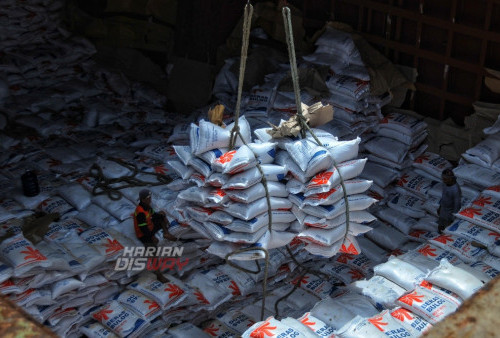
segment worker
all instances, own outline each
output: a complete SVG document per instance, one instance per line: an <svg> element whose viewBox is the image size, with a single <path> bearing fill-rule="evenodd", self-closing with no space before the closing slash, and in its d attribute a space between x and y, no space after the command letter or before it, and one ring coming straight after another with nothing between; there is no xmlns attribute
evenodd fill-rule
<svg viewBox="0 0 500 338"><path fill-rule="evenodd" d="M453 214L458 212L461 207L461 190L456 180L456 177L451 169L445 169L442 173L442 180L444 184L442 190L442 195L439 203L438 214L439 218L438 223L438 232L441 234L445 227L449 226L453 220Z"/></svg>
<svg viewBox="0 0 500 338"><path fill-rule="evenodd" d="M153 246L157 246L159 242L155 234L161 229L163 230L163 238L173 241L177 240L175 236L171 235L167 227L168 222L164 211L155 212L151 205L152 195L151 191L147 189L142 189L139 193L139 203L135 209L134 218L134 227L137 238L147 247ZM156 272L159 281L164 283L168 281L159 271Z"/></svg>

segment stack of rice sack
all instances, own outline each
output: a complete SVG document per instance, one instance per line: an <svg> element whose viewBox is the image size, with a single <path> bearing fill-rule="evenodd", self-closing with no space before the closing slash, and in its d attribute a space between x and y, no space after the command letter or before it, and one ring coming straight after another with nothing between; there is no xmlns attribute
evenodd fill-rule
<svg viewBox="0 0 500 338"><path fill-rule="evenodd" d="M470 297L486 283L500 272L492 268L487 268L480 262L469 265L456 258L436 260L433 250L423 247L421 249L412 251L398 257L391 256L386 263L379 264L374 267L374 276L368 279L355 281L346 287L339 288L313 306L309 311L300 315L291 315L278 321L272 314L263 322L256 323L242 335L248 337L264 332L271 334L287 333L293 332L297 336L311 337L324 336L355 337L378 336L382 337L397 332L406 336L420 336L429 330L435 324L457 310L464 300ZM307 286L307 278L302 281ZM289 298L295 298L293 292Z"/></svg>
<svg viewBox="0 0 500 338"><path fill-rule="evenodd" d="M311 65L324 65L329 67L329 74L325 81L330 95L322 100L335 108L335 120L349 129L351 135L359 136L366 131L374 128L382 117L380 112L381 108L390 102L392 95L375 96L370 93L370 75L350 34L343 32L332 27L327 27L324 32L315 42L316 48L314 53L302 58Z"/></svg>
<svg viewBox="0 0 500 338"><path fill-rule="evenodd" d="M398 177L400 173L411 167L413 161L425 151L426 147L423 143L427 135L426 124L422 121L405 114L404 110L394 108L385 109L385 117L380 121L377 131L365 140L363 147L370 164L362 175L374 180L373 191L385 198L385 189Z"/></svg>

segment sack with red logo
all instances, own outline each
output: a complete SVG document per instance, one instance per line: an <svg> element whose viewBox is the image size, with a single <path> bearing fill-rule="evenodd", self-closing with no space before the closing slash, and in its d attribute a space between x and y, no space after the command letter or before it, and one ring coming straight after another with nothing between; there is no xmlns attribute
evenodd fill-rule
<svg viewBox="0 0 500 338"><path fill-rule="evenodd" d="M372 275L374 266L378 264L373 261L363 253L359 253L358 255L353 255L344 253L335 258L335 262L346 264L352 267L361 271L364 275L368 277Z"/></svg>
<svg viewBox="0 0 500 338"><path fill-rule="evenodd" d="M331 282L310 273L293 278L290 283L294 285L299 285L299 287L308 292L315 295L321 299L323 299L330 296L335 289L335 286Z"/></svg>
<svg viewBox="0 0 500 338"><path fill-rule="evenodd" d="M411 217L404 214L399 211L392 208L381 208L375 212L375 215L379 217L382 220L392 225L404 234L408 235L412 230L417 222L416 220Z"/></svg>
<svg viewBox="0 0 500 338"><path fill-rule="evenodd" d="M486 253L485 249L473 245L473 243L465 238L448 234L443 234L435 237L430 240L429 239L429 243L444 250L447 250L458 256L461 260L467 263L471 263L476 261L480 261L482 257Z"/></svg>
<svg viewBox="0 0 500 338"><path fill-rule="evenodd" d="M133 312L125 308L116 301L112 301L108 304L103 306L96 311L92 313L92 318L96 320L121 337L128 337L132 338L140 336L148 326L149 322L141 318Z"/></svg>
<svg viewBox="0 0 500 338"><path fill-rule="evenodd" d="M222 322L218 320L212 320L203 325L203 331L211 337L237 337L237 336L242 333L239 333L229 328Z"/></svg>
<svg viewBox="0 0 500 338"><path fill-rule="evenodd" d="M347 161L339 164L335 167L319 173L314 176L306 186L306 190L304 194L306 197L312 195L329 191L341 182L340 176L345 181L359 176L363 170L367 160L365 159L357 159L355 160Z"/></svg>
<svg viewBox="0 0 500 338"><path fill-rule="evenodd" d="M345 264L337 263L327 263L322 265L320 269L321 272L326 274L339 280L346 285L348 285L355 281L365 278L364 277L363 273L358 270L351 267Z"/></svg>
<svg viewBox="0 0 500 338"><path fill-rule="evenodd" d="M80 332L90 338L118 338L118 336L99 322L93 322L84 325L79 328Z"/></svg>
<svg viewBox="0 0 500 338"><path fill-rule="evenodd" d="M399 337L408 337L412 335L404 326L393 318L388 309L378 314L369 318L362 318L361 316L357 316L347 324L339 330L337 331L337 335L344 337L363 338L367 337L388 336L396 335Z"/></svg>
<svg viewBox="0 0 500 338"><path fill-rule="evenodd" d="M365 296L372 301L373 305L380 309L381 308L391 308L395 306L396 300L406 292L406 290L382 276L375 276L367 280L363 280L357 281L348 286L348 288Z"/></svg>
<svg viewBox="0 0 500 338"><path fill-rule="evenodd" d="M291 155L291 157L299 167L304 172L306 177L310 177L321 171L325 170L331 167L333 163L333 158L324 146L319 146L316 142L305 139L285 144L287 152Z"/></svg>
<svg viewBox="0 0 500 338"><path fill-rule="evenodd" d="M488 186L488 187L484 189L482 193L488 195L492 196L496 198L500 198L500 185L496 185L492 186Z"/></svg>
<svg viewBox="0 0 500 338"><path fill-rule="evenodd" d="M374 267L374 273L377 275L382 276L390 280L408 291L413 290L418 283L423 280L426 274L424 272L413 265L393 256L392 255L386 263L380 264Z"/></svg>
<svg viewBox="0 0 500 338"><path fill-rule="evenodd" d="M42 272L47 268L51 267L52 263L28 240L21 233L7 239L0 243L0 251L4 260L14 269L13 276L18 277L36 274Z"/></svg>
<svg viewBox="0 0 500 338"><path fill-rule="evenodd" d="M231 176L228 180L222 187L224 189L246 189L252 186L257 183L261 182L262 178L261 171L257 168L253 168L238 174ZM286 168L282 166L271 164L260 165L265 177L267 181L278 181L282 180L285 176L286 172Z"/></svg>
<svg viewBox="0 0 500 338"><path fill-rule="evenodd" d="M125 290L118 295L113 298L124 306L128 308L145 320L151 321L161 315L162 311L159 304L155 301L147 297L143 294L139 292L132 290Z"/></svg>
<svg viewBox="0 0 500 338"><path fill-rule="evenodd" d="M416 158L412 165L415 168L420 169L432 175L437 180L441 178L441 174L443 170L447 169L451 169L453 167L451 163L447 160L439 155L431 152L426 152L420 156Z"/></svg>
<svg viewBox="0 0 500 338"><path fill-rule="evenodd" d="M485 228L495 232L500 232L500 213L490 210L485 207L473 205L469 205L464 207L455 215L456 217L467 221Z"/></svg>
<svg viewBox="0 0 500 338"><path fill-rule="evenodd" d="M223 174L227 174L231 175L239 173L252 168L256 166L257 160L254 154L248 146L244 145L238 149L229 151L223 154L215 160L212 164L215 170Z"/></svg>
<svg viewBox="0 0 500 338"><path fill-rule="evenodd" d="M420 218L425 217L426 213L423 207L424 203L423 200L408 194L400 194L398 193L387 202L387 205L391 208L400 212L410 217L415 218Z"/></svg>
<svg viewBox="0 0 500 338"><path fill-rule="evenodd" d="M232 309L228 309L227 311L219 312L216 316L217 319L233 331L240 335L244 333L248 328L255 324L255 321L240 311Z"/></svg>
<svg viewBox="0 0 500 338"><path fill-rule="evenodd" d="M424 287L418 286L416 289L401 297L397 301L398 305L422 317L431 324L435 324L457 310L458 306L450 300L435 292Z"/></svg>
<svg viewBox="0 0 500 338"><path fill-rule="evenodd" d="M293 323L293 327L288 323L281 322L277 320L273 317L268 317L264 322L258 322L250 327L248 330L243 333L242 337L245 338L265 336L269 336L292 337L311 338L317 336L311 332L299 322Z"/></svg>
<svg viewBox="0 0 500 338"><path fill-rule="evenodd" d="M320 205L330 205L334 204L343 198L344 196L342 185L339 184L330 190L326 192L307 196L305 200L303 204L315 206ZM344 182L346 189L347 195L352 195L364 193L366 191L371 187L373 181L358 179L352 179Z"/></svg>
<svg viewBox="0 0 500 338"><path fill-rule="evenodd" d="M400 321L400 324L406 328L412 335L419 336L429 331L432 327L432 325L421 317L404 308L399 307L391 311L391 315L396 321Z"/></svg>
<svg viewBox="0 0 500 338"><path fill-rule="evenodd" d="M364 235L378 245L388 250L395 250L402 247L404 243L408 240L404 234L398 230L391 226L379 221L374 221L376 222L370 223L372 230Z"/></svg>
<svg viewBox="0 0 500 338"><path fill-rule="evenodd" d="M458 267L454 266L444 259L440 263L439 267L430 272L426 279L429 282L436 285L451 291L455 293L463 299L467 299L468 298L483 286L483 282L470 273Z"/></svg>
<svg viewBox="0 0 500 338"><path fill-rule="evenodd" d="M425 199L430 191L435 185L440 183L438 181L427 178L412 171L408 171L402 175L399 179L397 183L398 186L404 189L410 193L415 195L423 199Z"/></svg>
<svg viewBox="0 0 500 338"><path fill-rule="evenodd" d="M335 329L331 326L325 323L318 318L313 316L309 311L302 316L298 319L301 323L312 331L317 335L321 337L334 338L335 336Z"/></svg>
<svg viewBox="0 0 500 338"><path fill-rule="evenodd" d="M93 227L81 233L79 236L100 253L105 256L107 261L111 261L115 259L122 254L124 248L123 244L113 237L103 229L98 227Z"/></svg>
<svg viewBox="0 0 500 338"><path fill-rule="evenodd" d="M483 207L487 209L495 212L500 213L500 197L496 197L487 193L485 192L481 193L478 197L471 202L471 206L476 206Z"/></svg>
<svg viewBox="0 0 500 338"><path fill-rule="evenodd" d="M140 278L135 282L127 286L128 289L137 291L153 299L165 310L175 307L187 297L185 289L183 288L184 284L170 276L165 276L170 280L174 279L174 281L170 281L166 283L162 283L157 280L156 276L148 273L142 273Z"/></svg>

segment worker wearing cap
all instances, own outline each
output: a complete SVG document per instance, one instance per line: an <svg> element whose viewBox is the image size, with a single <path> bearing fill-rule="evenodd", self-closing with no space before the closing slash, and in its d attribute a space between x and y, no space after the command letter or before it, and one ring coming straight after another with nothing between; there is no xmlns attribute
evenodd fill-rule
<svg viewBox="0 0 500 338"><path fill-rule="evenodd" d="M453 214L458 212L461 207L461 191L460 187L457 183L455 175L451 169L445 169L442 173L443 186L441 199L439 203L439 207L438 211L439 219L438 223L439 225L438 230L441 234L445 227L451 224L453 220Z"/></svg>
<svg viewBox="0 0 500 338"><path fill-rule="evenodd" d="M139 200L140 202L137 206L134 215L134 227L137 238L147 246L156 245L158 244L158 240L155 236L160 229L163 229L163 237L170 240L177 240L174 236L170 234L167 228L167 221L165 213L163 211L155 212L151 205L151 191L147 189L142 189L139 194Z"/></svg>

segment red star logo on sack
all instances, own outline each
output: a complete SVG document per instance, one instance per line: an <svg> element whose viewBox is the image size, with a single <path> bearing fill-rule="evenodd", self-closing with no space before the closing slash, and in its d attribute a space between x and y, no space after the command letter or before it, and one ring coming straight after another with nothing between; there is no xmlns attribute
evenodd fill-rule
<svg viewBox="0 0 500 338"><path fill-rule="evenodd" d="M236 281L231 281L229 287L229 289L233 290L232 293L232 295L239 296L237 295L241 295L241 294L240 290L238 286L235 282Z"/></svg>
<svg viewBox="0 0 500 338"><path fill-rule="evenodd" d="M176 154L175 149L171 146L168 148L167 149L168 155L171 156L175 156Z"/></svg>
<svg viewBox="0 0 500 338"><path fill-rule="evenodd" d="M412 313L406 309L402 308L399 309L394 311L391 314L393 317L403 322L406 320L404 319L412 320L413 318L414 317L410 314Z"/></svg>
<svg viewBox="0 0 500 338"><path fill-rule="evenodd" d="M369 318L368 321L378 329L383 332L385 331L383 327L381 326L386 326L389 324L385 322L383 322L383 317L381 316L376 316L378 317Z"/></svg>
<svg viewBox="0 0 500 338"><path fill-rule="evenodd" d="M347 254L342 254L337 258L337 262L344 263L342 264L347 264L349 261L354 259L354 256Z"/></svg>
<svg viewBox="0 0 500 338"><path fill-rule="evenodd" d="M493 186L489 187L486 189L485 190L495 191L496 192L500 192L500 185L496 185L498 186Z"/></svg>
<svg viewBox="0 0 500 338"><path fill-rule="evenodd" d="M113 313L113 310L109 309L108 310L109 306L108 306L93 314L93 318L98 321L101 322L105 320L109 320L109 319L108 315Z"/></svg>
<svg viewBox="0 0 500 338"><path fill-rule="evenodd" d="M454 240L452 236L450 235L441 235L433 239L433 241L439 242L445 244L447 244L449 242L453 242Z"/></svg>
<svg viewBox="0 0 500 338"><path fill-rule="evenodd" d="M416 230L414 231L413 231L409 234L411 237L420 238L422 234L423 235L427 233L425 230Z"/></svg>
<svg viewBox="0 0 500 338"><path fill-rule="evenodd" d="M348 272L348 273L351 277L353 281L362 279L364 276L361 272L355 269L350 269Z"/></svg>
<svg viewBox="0 0 500 338"><path fill-rule="evenodd" d="M168 172L168 168L166 168L163 164L161 165L155 166L154 168L154 172L162 175L166 175Z"/></svg>
<svg viewBox="0 0 500 338"><path fill-rule="evenodd" d="M435 253L436 249L431 247L430 245L426 245L417 251L419 252L419 253L425 256L435 257L437 256Z"/></svg>
<svg viewBox="0 0 500 338"><path fill-rule="evenodd" d="M255 338L260 338L271 337L275 335L273 331L277 329L277 327L276 326L272 327L269 321L266 321L258 327L252 332L250 333L250 337Z"/></svg>
<svg viewBox="0 0 500 338"><path fill-rule="evenodd" d="M312 178L310 183L309 186L323 185L327 184L329 180L333 174L333 172L327 171L323 172L322 172L316 175Z"/></svg>
<svg viewBox="0 0 500 338"><path fill-rule="evenodd" d="M399 179L397 184L400 186L404 186L404 185L409 182L408 181L409 176L408 174L404 174L404 175L399 178L401 179Z"/></svg>
<svg viewBox="0 0 500 338"><path fill-rule="evenodd" d="M342 246L339 252L348 254L357 255L359 254L358 250L356 248L353 243L352 244L351 242L347 248L345 244L342 244Z"/></svg>
<svg viewBox="0 0 500 338"><path fill-rule="evenodd" d="M160 307L158 303L154 301L150 300L146 300L145 299L144 304L150 304L148 308L149 309L159 309Z"/></svg>
<svg viewBox="0 0 500 338"><path fill-rule="evenodd" d="M395 256L399 256L405 253L400 249L396 249L392 251L389 256L391 255Z"/></svg>
<svg viewBox="0 0 500 338"><path fill-rule="evenodd" d="M424 163L422 162L427 161L431 158L430 157L428 154L424 154L416 158L414 162L417 163Z"/></svg>
<svg viewBox="0 0 500 338"><path fill-rule="evenodd" d="M316 326L316 322L314 322L310 321L309 317L307 314L301 321L301 323L307 326L312 328L315 324Z"/></svg>
<svg viewBox="0 0 500 338"><path fill-rule="evenodd" d="M494 236L494 240L495 242L499 240L500 238L500 234L499 234L495 232L491 232L487 234L489 235L487 236Z"/></svg>
<svg viewBox="0 0 500 338"><path fill-rule="evenodd" d="M107 242L105 245L106 249L105 252L108 253L113 253L118 252L124 249L123 245L115 239L113 240L106 238Z"/></svg>
<svg viewBox="0 0 500 338"><path fill-rule="evenodd" d="M25 261L44 261L48 259L40 252L40 251L29 246L26 249L26 250L19 252L26 255L24 258Z"/></svg>
<svg viewBox="0 0 500 338"><path fill-rule="evenodd" d="M423 280L420 284L420 286L426 288L430 290L432 290L433 285L427 281L425 280Z"/></svg>
<svg viewBox="0 0 500 338"><path fill-rule="evenodd" d="M474 218L475 215L482 215L481 210L482 209L472 208L474 207L471 207L464 209L458 213L466 217L470 218Z"/></svg>
<svg viewBox="0 0 500 338"><path fill-rule="evenodd" d="M216 327L214 323L212 323L209 327L205 328L204 331L205 332L210 335L210 336L217 337L218 335L219 328Z"/></svg>
<svg viewBox="0 0 500 338"><path fill-rule="evenodd" d="M13 281L10 279L9 279L1 283L0 284L0 290L8 287L13 286L15 285Z"/></svg>
<svg viewBox="0 0 500 338"><path fill-rule="evenodd" d="M302 279L301 276L299 276L292 280L291 284L295 285L299 283L300 283L299 286L302 285L307 284L309 276L302 276Z"/></svg>
<svg viewBox="0 0 500 338"><path fill-rule="evenodd" d="M178 286L174 284L167 284L167 287L163 290L170 293L169 295L169 299L179 296L183 294L184 294L184 290L183 290Z"/></svg>
<svg viewBox="0 0 500 338"><path fill-rule="evenodd" d="M232 151L227 152L219 157L215 162L222 164L224 164L230 162L234 156L236 152L236 150L232 150Z"/></svg>
<svg viewBox="0 0 500 338"><path fill-rule="evenodd" d="M213 191L212 190L211 194L214 195L221 197L224 197L226 194L224 190L220 189L217 189Z"/></svg>
<svg viewBox="0 0 500 338"><path fill-rule="evenodd" d="M199 303L206 304L210 304L210 303L203 294L199 291L195 291L194 294L195 295L197 300L201 302Z"/></svg>
<svg viewBox="0 0 500 338"><path fill-rule="evenodd" d="M477 205L483 207L486 205L489 205L493 203L491 201L492 197L486 196L480 196L479 198L472 202L472 204Z"/></svg>
<svg viewBox="0 0 500 338"><path fill-rule="evenodd" d="M420 303L422 303L424 295L418 295L416 291L415 291L411 293L403 296L399 298L399 301L408 305L411 306L413 305L413 302Z"/></svg>

